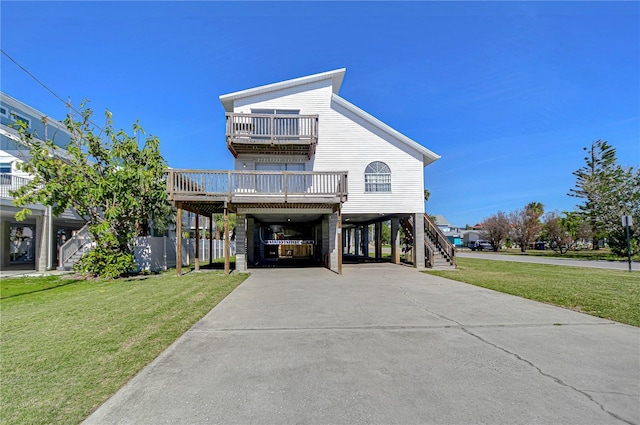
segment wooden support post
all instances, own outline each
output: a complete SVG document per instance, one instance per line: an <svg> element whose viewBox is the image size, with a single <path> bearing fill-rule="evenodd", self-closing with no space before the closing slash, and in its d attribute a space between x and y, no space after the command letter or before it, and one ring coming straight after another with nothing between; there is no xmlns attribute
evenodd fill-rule
<svg viewBox="0 0 640 425"><path fill-rule="evenodd" d="M199 231L199 214L195 212L195 230L194 234L195 246L195 259L194 263L195 267L195 271L199 271L200 267L199 262L199 258L200 254L199 245L200 236Z"/></svg>
<svg viewBox="0 0 640 425"><path fill-rule="evenodd" d="M182 207L181 203L177 203L176 232L176 271L178 277L182 274Z"/></svg>
<svg viewBox="0 0 640 425"><path fill-rule="evenodd" d="M229 223L229 214L227 206L225 202L224 213L224 236L225 240L224 247L224 253L225 257L224 264L224 274L230 274L230 246Z"/></svg>
<svg viewBox="0 0 640 425"><path fill-rule="evenodd" d="M338 274L342 274L343 251L342 230L342 220L341 209L342 208L338 207L337 214L337 220L336 229L337 235L338 259L337 257L338 263Z"/></svg>
<svg viewBox="0 0 640 425"><path fill-rule="evenodd" d="M214 234L213 215L212 213L209 217L209 263L210 267L214 267L212 266L213 258L213 236Z"/></svg>

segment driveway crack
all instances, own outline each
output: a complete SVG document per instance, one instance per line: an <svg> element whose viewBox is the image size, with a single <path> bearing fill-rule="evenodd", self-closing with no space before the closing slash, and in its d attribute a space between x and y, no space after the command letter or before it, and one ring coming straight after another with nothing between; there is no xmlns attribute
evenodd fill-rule
<svg viewBox="0 0 640 425"><path fill-rule="evenodd" d="M599 406L600 409L614 418L630 425L638 425L606 409L603 404L594 399L589 393L573 386L565 382L561 379L557 377L545 372L531 361L524 358L518 354L510 351L493 343L470 331L463 326L459 327L462 331L486 344L504 352L512 356L534 368L539 374L552 380L560 385L568 388L584 396L589 400Z"/></svg>

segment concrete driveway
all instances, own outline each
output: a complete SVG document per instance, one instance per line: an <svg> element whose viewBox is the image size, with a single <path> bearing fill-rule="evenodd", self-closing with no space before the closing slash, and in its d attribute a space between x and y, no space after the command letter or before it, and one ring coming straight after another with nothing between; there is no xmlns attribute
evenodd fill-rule
<svg viewBox="0 0 640 425"><path fill-rule="evenodd" d="M640 329L421 273L405 267L386 264L345 266L342 277L324 269L256 269L250 278L86 420L86 424L479 424L640 424Z"/></svg>

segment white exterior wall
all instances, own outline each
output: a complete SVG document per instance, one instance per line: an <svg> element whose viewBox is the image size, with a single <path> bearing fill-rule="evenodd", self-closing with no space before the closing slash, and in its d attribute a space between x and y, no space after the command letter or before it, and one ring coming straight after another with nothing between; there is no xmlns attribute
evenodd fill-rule
<svg viewBox="0 0 640 425"><path fill-rule="evenodd" d="M299 109L301 115L319 115L319 138L315 154L310 161L306 161L306 171L348 171L348 200L343 206L342 214L361 213L389 213L424 212L423 169L422 154L418 152L332 101L332 90L331 79L320 81L268 93L260 94L236 100L234 104L234 113L250 113L252 109ZM392 193L365 193L364 172L368 164L375 161L381 161L387 164L391 170ZM255 162L262 160L273 160L273 154L262 157L255 156L241 156L235 160L235 169L255 169ZM282 162L292 162L305 161L307 157L294 157L282 155Z"/></svg>

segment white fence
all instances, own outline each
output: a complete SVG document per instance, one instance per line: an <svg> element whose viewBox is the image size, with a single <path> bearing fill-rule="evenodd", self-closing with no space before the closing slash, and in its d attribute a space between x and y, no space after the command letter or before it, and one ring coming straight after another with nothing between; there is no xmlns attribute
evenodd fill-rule
<svg viewBox="0 0 640 425"><path fill-rule="evenodd" d="M135 243L134 254L136 263L140 271L156 271L169 269L176 266L176 237L137 237ZM182 239L182 264L187 265L193 263L195 259L195 243L193 239ZM205 239L199 239L199 260L204 261L209 259L209 240ZM224 240L213 240L213 259L224 258ZM230 255L235 255L235 241L230 241Z"/></svg>

